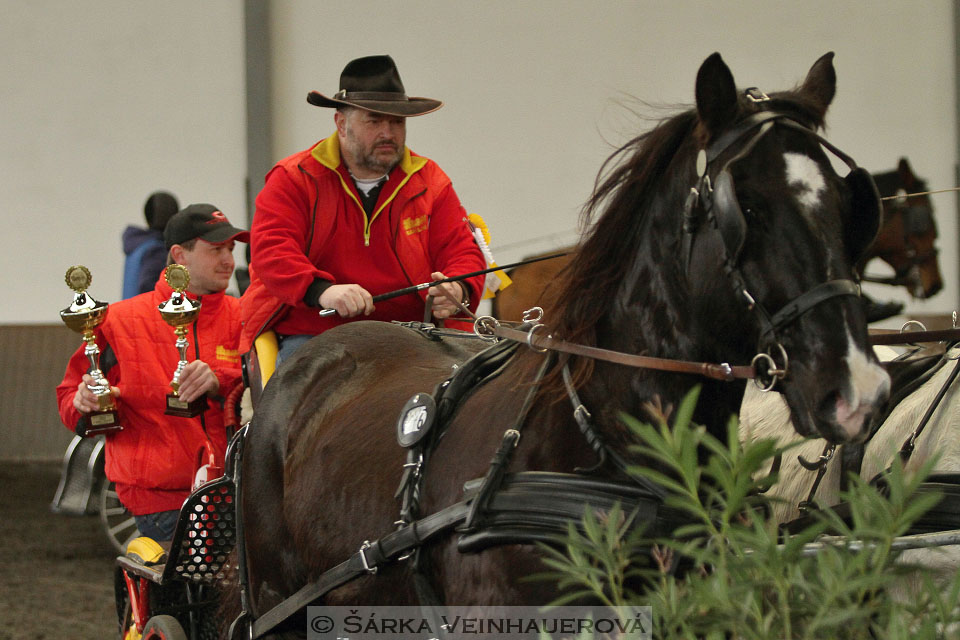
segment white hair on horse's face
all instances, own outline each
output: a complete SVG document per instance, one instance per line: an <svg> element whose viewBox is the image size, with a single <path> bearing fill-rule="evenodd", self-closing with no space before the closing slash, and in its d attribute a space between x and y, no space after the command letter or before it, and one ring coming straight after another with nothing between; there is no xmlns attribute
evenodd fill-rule
<svg viewBox="0 0 960 640"><path fill-rule="evenodd" d="M815 218L815 213L822 205L822 198L826 189L826 183L820 166L809 156L794 152L786 152L783 156L786 169L785 176L788 186L794 190L802 214L814 233L820 227ZM834 260L833 252L825 239L821 238L821 242L826 249L827 254L825 262L827 266L827 277L836 278L833 268Z"/></svg>
<svg viewBox="0 0 960 640"><path fill-rule="evenodd" d="M889 393L890 379L885 369L866 355L856 343L846 328L848 351L844 359L850 372L850 385L845 393L841 394L836 403L836 421L849 437L853 437L869 426L864 424L874 410L878 397L886 397Z"/></svg>
<svg viewBox="0 0 960 640"><path fill-rule="evenodd" d="M808 156L792 152L784 153L784 159L786 167L786 178L789 185L797 190L797 199L807 212L815 210L819 206L821 197L825 189L826 184L818 164Z"/></svg>

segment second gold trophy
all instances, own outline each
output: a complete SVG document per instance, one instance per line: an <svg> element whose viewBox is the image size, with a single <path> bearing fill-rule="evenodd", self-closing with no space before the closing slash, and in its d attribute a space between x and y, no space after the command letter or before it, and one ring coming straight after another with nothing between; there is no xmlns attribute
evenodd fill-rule
<svg viewBox="0 0 960 640"><path fill-rule="evenodd" d="M206 396L202 396L190 402L183 401L179 396L180 384L180 377L184 368L188 364L186 351L189 344L187 337L188 326L195 322L201 310L201 302L189 300L184 292L190 281L189 271L184 265L172 264L167 267L164 273L165 281L174 290L170 298L157 307L166 323L173 327L177 338L175 344L180 357L171 382L172 393L166 396L166 414L183 417L194 417L204 412L207 408Z"/></svg>

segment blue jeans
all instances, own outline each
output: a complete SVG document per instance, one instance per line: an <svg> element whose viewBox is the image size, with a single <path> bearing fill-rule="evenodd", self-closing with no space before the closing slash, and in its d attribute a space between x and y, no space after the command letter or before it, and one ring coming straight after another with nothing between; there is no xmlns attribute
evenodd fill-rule
<svg viewBox="0 0 960 640"><path fill-rule="evenodd" d="M158 542L164 542L172 539L180 514L179 510L171 510L136 516L134 516L140 534L151 538Z"/></svg>
<svg viewBox="0 0 960 640"><path fill-rule="evenodd" d="M293 334L289 335L278 335L279 343L276 365L278 370L282 362L292 356L297 349L314 336L309 334Z"/></svg>

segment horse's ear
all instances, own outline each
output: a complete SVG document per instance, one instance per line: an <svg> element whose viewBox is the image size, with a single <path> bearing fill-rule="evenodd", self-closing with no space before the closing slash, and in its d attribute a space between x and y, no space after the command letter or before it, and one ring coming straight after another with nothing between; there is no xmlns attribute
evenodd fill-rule
<svg viewBox="0 0 960 640"><path fill-rule="evenodd" d="M897 169L901 184L908 188L912 188L915 183L916 179L915 175L912 170L906 157L901 157L899 160Z"/></svg>
<svg viewBox="0 0 960 640"><path fill-rule="evenodd" d="M819 58L812 66L799 91L814 101L820 107L821 117L825 114L835 95L836 89L836 75L833 63L834 52L828 52Z"/></svg>
<svg viewBox="0 0 960 640"><path fill-rule="evenodd" d="M698 116L712 136L734 121L738 111L738 98L733 76L729 69L722 59L719 53L714 53L702 63L697 75L695 92Z"/></svg>

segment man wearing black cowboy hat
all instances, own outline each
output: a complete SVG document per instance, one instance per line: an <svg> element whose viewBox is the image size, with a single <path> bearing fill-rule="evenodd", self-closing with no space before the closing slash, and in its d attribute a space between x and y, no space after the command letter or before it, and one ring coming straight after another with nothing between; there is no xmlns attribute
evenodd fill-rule
<svg viewBox="0 0 960 640"><path fill-rule="evenodd" d="M306 100L315 106L335 108L335 133L310 148L280 161L267 176L265 186L256 199L256 211L251 230L251 284L241 300L245 327L240 349L245 350L262 331L273 328L280 338L279 362L309 337L353 319L416 320L424 318L424 297L434 295L432 315L439 320L455 314L458 300L475 309L482 292L484 276L433 287L428 291L383 301L374 306L371 295L483 269L486 265L450 179L434 162L409 150L405 144L406 118L430 113L443 106L439 100L407 96L393 59L381 54L348 62L341 75L339 91L331 97L311 91ZM337 310L335 316L319 317L320 308Z"/></svg>

